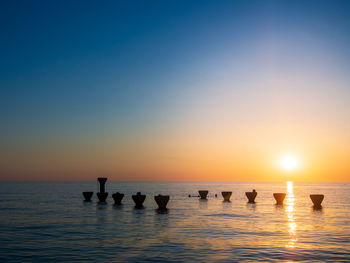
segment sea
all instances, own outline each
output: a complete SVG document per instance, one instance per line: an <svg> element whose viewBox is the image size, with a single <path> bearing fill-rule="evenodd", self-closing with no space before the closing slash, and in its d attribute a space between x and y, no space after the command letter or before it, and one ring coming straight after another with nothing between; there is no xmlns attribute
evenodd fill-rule
<svg viewBox="0 0 350 263"><path fill-rule="evenodd" d="M272 183L250 182L106 182L106 190L109 195L106 203L99 203L95 193L99 190L97 182L0 182L0 262L350 262L350 183L298 183L292 182ZM167 210L159 211L153 197L158 194L171 195ZM142 192L146 197L143 209L136 209L131 196L137 192ZM325 194L321 209L314 209L309 194ZM283 192L287 194L283 206L277 206L272 193ZM122 205L115 205L111 195L117 191L125 194ZM247 204L246 191L257 190L256 204ZM91 202L83 202L82 191L95 191ZM209 190L208 200L199 200L197 190ZM221 191L232 191L230 202L223 202Z"/></svg>

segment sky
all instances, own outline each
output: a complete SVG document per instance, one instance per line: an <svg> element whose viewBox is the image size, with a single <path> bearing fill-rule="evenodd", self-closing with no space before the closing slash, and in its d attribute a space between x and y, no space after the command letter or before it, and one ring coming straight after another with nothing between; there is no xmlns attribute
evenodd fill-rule
<svg viewBox="0 0 350 263"><path fill-rule="evenodd" d="M350 1L82 1L22 1L13 0L0 2L0 181L91 181L100 175L115 181L326 181L350 181ZM287 155L299 161L296 169L286 170L279 164Z"/></svg>

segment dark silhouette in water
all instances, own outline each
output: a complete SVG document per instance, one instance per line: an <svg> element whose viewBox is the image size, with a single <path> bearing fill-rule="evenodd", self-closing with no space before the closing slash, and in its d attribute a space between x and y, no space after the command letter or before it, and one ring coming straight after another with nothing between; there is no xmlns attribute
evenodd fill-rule
<svg viewBox="0 0 350 263"><path fill-rule="evenodd" d="M322 205L321 204L324 198L324 195L322 194L310 194L310 197L314 205L313 207L316 209L321 209L322 207Z"/></svg>
<svg viewBox="0 0 350 263"><path fill-rule="evenodd" d="M154 196L154 198L158 206L158 209L161 210L165 210L167 209L166 206L170 198L169 195L161 195L159 194L158 196Z"/></svg>
<svg viewBox="0 0 350 263"><path fill-rule="evenodd" d="M209 190L199 190L198 193L199 191L200 199L207 199L208 191Z"/></svg>
<svg viewBox="0 0 350 263"><path fill-rule="evenodd" d="M226 191L228 192L222 192L222 195L224 199L224 202L230 202L230 198L232 194L232 192L230 191Z"/></svg>
<svg viewBox="0 0 350 263"><path fill-rule="evenodd" d="M109 193L99 193L101 192L97 193L97 196L100 202L106 202L106 201L108 194Z"/></svg>
<svg viewBox="0 0 350 263"><path fill-rule="evenodd" d="M135 208L143 208L143 202L145 201L146 197L146 195L142 195L141 192L137 192L137 194L136 195L132 195L132 198L135 203Z"/></svg>
<svg viewBox="0 0 350 263"><path fill-rule="evenodd" d="M124 194L117 192L113 194L112 193L112 197L114 200L116 205L121 205L121 202L124 196Z"/></svg>
<svg viewBox="0 0 350 263"><path fill-rule="evenodd" d="M83 195L85 199L84 201L91 201L92 195L93 197L93 192L83 192Z"/></svg>
<svg viewBox="0 0 350 263"><path fill-rule="evenodd" d="M104 178L101 177L97 178L97 179L100 185L100 192L97 193L98 198L100 202L105 202L108 195L109 194L105 192L105 184L107 180L107 178Z"/></svg>
<svg viewBox="0 0 350 263"><path fill-rule="evenodd" d="M252 192L247 192L245 193L248 199L248 203L255 203L255 199L257 195L257 192L255 190L254 188Z"/></svg>
<svg viewBox="0 0 350 263"><path fill-rule="evenodd" d="M286 194L284 193L273 193L274 198L275 198L277 206L278 205L283 205L283 202L285 198Z"/></svg>

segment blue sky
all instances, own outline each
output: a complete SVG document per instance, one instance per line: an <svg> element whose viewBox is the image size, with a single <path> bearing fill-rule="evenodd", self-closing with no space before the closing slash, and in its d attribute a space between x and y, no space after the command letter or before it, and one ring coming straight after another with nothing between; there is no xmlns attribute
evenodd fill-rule
<svg viewBox="0 0 350 263"><path fill-rule="evenodd" d="M0 69L2 144L8 150L45 142L69 142L80 139L93 140L106 136L137 136L141 133L156 133L188 126L188 122L201 122L198 115L207 114L206 110L232 104L224 99L232 96L232 102L238 105L237 111L244 111L244 105L249 105L257 112L258 99L251 94L260 94L268 107L274 95L276 90L269 91L259 86L262 82L276 84L274 78L287 79L297 76L298 81L333 82L338 84L321 87L315 84L310 90L304 106L313 100L326 101L327 97L332 99L330 121L338 117L343 124L349 115L346 101L350 98L348 89L350 64L350 5L348 1L19 1L1 1L0 13L1 40L0 45ZM278 87L284 91L284 96L299 97L305 87ZM326 105L321 103L311 110L317 111ZM288 119L293 119L293 115L287 112Z"/></svg>

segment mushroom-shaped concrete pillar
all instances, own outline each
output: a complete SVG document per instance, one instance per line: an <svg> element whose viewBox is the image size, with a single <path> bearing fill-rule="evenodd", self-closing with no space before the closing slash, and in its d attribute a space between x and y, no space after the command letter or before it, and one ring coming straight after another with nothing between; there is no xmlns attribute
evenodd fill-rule
<svg viewBox="0 0 350 263"><path fill-rule="evenodd" d="M226 191L228 192L222 192L222 195L224 199L224 202L229 202L230 200L230 196L231 198L232 192L230 191Z"/></svg>
<svg viewBox="0 0 350 263"><path fill-rule="evenodd" d="M101 177L96 179L98 180L98 181L100 185L100 192L97 193L97 195L99 199L100 202L105 202L108 195L109 194L105 192L105 184L107 180L107 178L103 178Z"/></svg>
<svg viewBox="0 0 350 263"><path fill-rule="evenodd" d="M112 197L114 200L116 205L121 205L121 202L124 196L124 194L117 192L113 194L112 193Z"/></svg>
<svg viewBox="0 0 350 263"><path fill-rule="evenodd" d="M166 206L170 198L169 195L161 195L159 194L158 196L154 196L154 198L158 206L158 209L162 210L166 210L167 209Z"/></svg>
<svg viewBox="0 0 350 263"><path fill-rule="evenodd" d="M274 198L275 198L277 206L278 205L283 205L283 202L285 198L286 194L284 193L273 193Z"/></svg>
<svg viewBox="0 0 350 263"><path fill-rule="evenodd" d="M93 197L93 192L83 192L83 195L85 199L84 201L91 201L92 195Z"/></svg>
<svg viewBox="0 0 350 263"><path fill-rule="evenodd" d="M245 193L248 199L248 203L255 203L255 199L257 195L257 191L256 193L255 189L253 189L252 192L247 192Z"/></svg>
<svg viewBox="0 0 350 263"><path fill-rule="evenodd" d="M97 193L96 194L100 202L106 202L107 196L108 198L108 193L99 193L101 192Z"/></svg>
<svg viewBox="0 0 350 263"><path fill-rule="evenodd" d="M198 193L199 191L200 199L206 199L208 194L208 190L199 190Z"/></svg>
<svg viewBox="0 0 350 263"><path fill-rule="evenodd" d="M143 207L143 203L145 200L146 199L146 195L142 195L141 192L137 192L137 194L136 195L132 195L132 198L135 203L135 207L137 208L141 208Z"/></svg>
<svg viewBox="0 0 350 263"><path fill-rule="evenodd" d="M310 197L314 205L314 208L322 208L321 204L324 198L324 195L322 194L310 194Z"/></svg>

